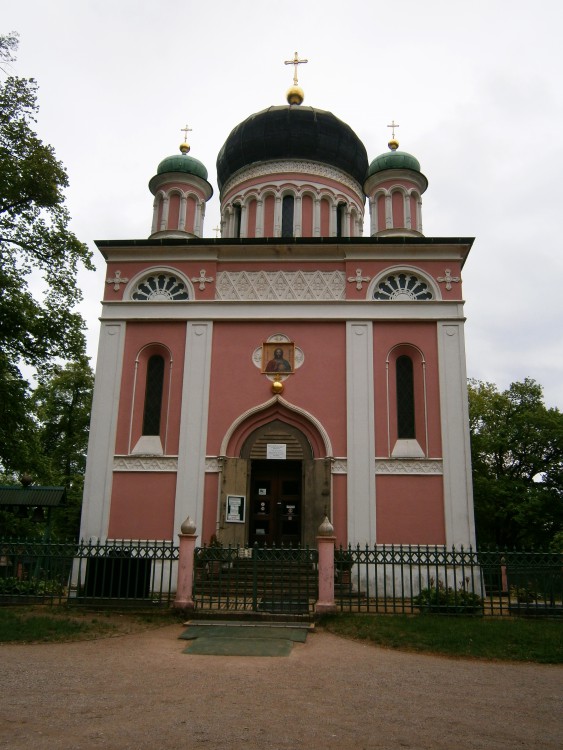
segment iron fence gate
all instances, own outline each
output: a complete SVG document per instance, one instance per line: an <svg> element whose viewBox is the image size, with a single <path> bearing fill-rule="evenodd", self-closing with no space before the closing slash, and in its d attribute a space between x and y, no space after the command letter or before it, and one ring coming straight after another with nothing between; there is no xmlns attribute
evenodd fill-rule
<svg viewBox="0 0 563 750"><path fill-rule="evenodd" d="M218 547L208 546L195 549L193 600L197 610L251 611L273 614L296 615L309 615L313 613L318 591L317 550L306 547L263 547L257 545L253 547Z"/></svg>

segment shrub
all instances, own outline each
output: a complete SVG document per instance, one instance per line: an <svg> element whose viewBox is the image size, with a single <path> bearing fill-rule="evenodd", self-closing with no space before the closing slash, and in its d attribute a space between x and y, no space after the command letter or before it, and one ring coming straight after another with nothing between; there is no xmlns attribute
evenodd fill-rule
<svg viewBox="0 0 563 750"><path fill-rule="evenodd" d="M413 603L423 611L431 612L460 613L464 614L482 612L483 600L475 593L468 590L469 578L462 583L459 589L447 586L439 579L435 586L434 578L430 578L430 586L424 589L413 599Z"/></svg>

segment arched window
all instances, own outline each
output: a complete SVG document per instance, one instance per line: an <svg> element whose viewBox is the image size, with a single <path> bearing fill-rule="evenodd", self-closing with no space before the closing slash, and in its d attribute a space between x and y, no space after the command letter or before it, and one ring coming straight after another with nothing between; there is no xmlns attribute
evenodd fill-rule
<svg viewBox="0 0 563 750"><path fill-rule="evenodd" d="M344 202L338 204L336 216L337 220L337 226L336 237L343 237L343 230L345 218L346 206Z"/></svg>
<svg viewBox="0 0 563 750"><path fill-rule="evenodd" d="M398 439L413 439L416 437L415 432L415 413L414 390L413 363L411 357L404 355L400 355L396 361L396 387L397 409L397 431Z"/></svg>
<svg viewBox="0 0 563 750"><path fill-rule="evenodd" d="M283 197L282 206L282 218L281 237L293 237L294 229L294 197L291 195L287 195Z"/></svg>
<svg viewBox="0 0 563 750"><path fill-rule="evenodd" d="M154 355L149 358L147 365L145 399L143 417L142 435L147 436L154 436L160 434L160 427L164 379L164 371L165 367L164 358L160 355Z"/></svg>
<svg viewBox="0 0 563 750"><path fill-rule="evenodd" d="M233 236L236 238L240 238L241 234L241 227L242 209L240 204L235 204L233 207L234 215L234 219Z"/></svg>

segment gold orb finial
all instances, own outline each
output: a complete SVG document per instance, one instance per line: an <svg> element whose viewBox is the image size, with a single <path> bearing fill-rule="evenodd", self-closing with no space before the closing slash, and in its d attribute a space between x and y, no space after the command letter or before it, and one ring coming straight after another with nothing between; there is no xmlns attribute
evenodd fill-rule
<svg viewBox="0 0 563 750"><path fill-rule="evenodd" d="M392 139L388 142L388 146L391 151L395 151L399 148L399 143L396 139Z"/></svg>
<svg viewBox="0 0 563 750"><path fill-rule="evenodd" d="M187 154L190 150L191 147L190 146L187 142L183 142L185 143L180 144L179 148L181 153L183 154Z"/></svg>
<svg viewBox="0 0 563 750"><path fill-rule="evenodd" d="M289 88L286 95L287 100L290 105L299 105L303 102L304 98L304 92L302 88L295 85Z"/></svg>
<svg viewBox="0 0 563 750"><path fill-rule="evenodd" d="M272 387L271 385L272 392L276 395L278 395L282 393L284 389L284 385L282 381L277 379L272 382Z"/></svg>

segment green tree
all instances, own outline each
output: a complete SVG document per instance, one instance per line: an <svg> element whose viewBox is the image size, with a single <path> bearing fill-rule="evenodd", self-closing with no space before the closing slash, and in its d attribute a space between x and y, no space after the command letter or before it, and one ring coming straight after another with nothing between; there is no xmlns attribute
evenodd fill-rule
<svg viewBox="0 0 563 750"><path fill-rule="evenodd" d="M514 382L506 391L499 391L495 385L474 380L469 381L469 405L474 494L477 538L480 544L526 547L532 546L547 547L563 529L563 415L557 408L548 408L544 405L542 387L532 379L527 378L522 382Z"/></svg>
<svg viewBox="0 0 563 750"><path fill-rule="evenodd" d="M94 375L87 361L83 360L62 366L56 366L34 391L32 400L37 421L37 439L43 463L42 467L38 467L42 483L52 485L61 485L66 487L66 500L64 506L54 512L54 532L61 538L75 537L79 530L80 515L89 431Z"/></svg>
<svg viewBox="0 0 563 750"><path fill-rule="evenodd" d="M70 218L64 202L64 190L69 182L64 166L56 159L53 147L43 143L34 131L37 111L37 85L34 80L8 75L0 85L0 395L3 401L0 430L0 467L7 471L28 470L25 441L31 425L25 407L28 385L22 374L22 366L26 364L40 373L46 373L55 361L79 360L84 354L84 320L75 310L82 294L75 283L80 266L93 269L90 252L69 229ZM17 34L0 36L0 68L5 72L17 48Z"/></svg>

